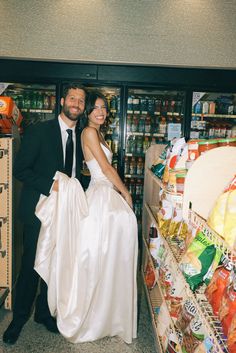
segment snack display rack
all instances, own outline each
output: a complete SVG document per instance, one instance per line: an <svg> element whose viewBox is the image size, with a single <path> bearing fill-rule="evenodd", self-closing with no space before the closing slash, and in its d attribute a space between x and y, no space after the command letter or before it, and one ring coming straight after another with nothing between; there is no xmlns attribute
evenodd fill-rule
<svg viewBox="0 0 236 353"><path fill-rule="evenodd" d="M158 229L157 212L159 208L159 192L161 188L167 193L171 194L173 202L182 202L183 209L187 209L186 202L188 205L188 210L185 214L185 219L189 224L196 225L203 233L208 238L212 241L231 262L235 263L235 253L220 236L207 225L205 219L218 195L213 195L208 202L204 197L203 191L207 187L209 195L210 182L212 185L211 172L211 168L207 168L208 178L207 186L200 183L198 189L198 198L195 197L195 189L193 192L193 201L191 210L189 206L191 199L191 186L195 184L195 176L200 174L192 171L185 186L184 193L179 194L168 192L162 182L154 175L150 169L164 148L164 145L153 145L148 150L146 155L144 189L143 227L143 258L142 269L147 298L153 319L153 326L156 337L158 351L163 352L162 339L158 334L157 326L158 318L156 313L156 303L161 303L165 302L165 294L158 282L158 270L155 265L154 260L149 250L148 235L151 223ZM221 324L218 318L213 313L211 306L208 302L204 292L206 287L203 285L193 294L180 269L178 264L182 254L178 247L173 239L162 237L165 249L171 258L171 263L175 273L174 274L179 281L183 282L184 294L185 298L189 298L194 305L198 316L200 317L208 336L213 344L211 353L224 353L228 352L226 337L224 336ZM230 179L235 174L236 156L236 149L233 147L220 147L220 148L210 151L205 155L200 157L192 166L197 171L199 168L204 178L204 164L213 158L212 166L214 175L213 192L221 185L226 186ZM145 280L145 272L148 264L150 263L155 273L156 281L156 286L152 289L148 289ZM218 177L216 174L215 163L222 167ZM199 198L204 205L202 214ZM180 343L176 351L181 352ZM175 326L173 322L173 329L175 331ZM156 287L159 289L152 292ZM218 194L223 190L220 188ZM195 210L194 206L196 206L197 212ZM230 165L227 163L231 161Z"/></svg>

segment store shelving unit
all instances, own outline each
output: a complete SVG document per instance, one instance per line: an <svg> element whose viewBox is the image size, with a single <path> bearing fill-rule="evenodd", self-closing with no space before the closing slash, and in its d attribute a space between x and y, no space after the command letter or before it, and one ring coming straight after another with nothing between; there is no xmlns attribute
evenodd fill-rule
<svg viewBox="0 0 236 353"><path fill-rule="evenodd" d="M4 303L6 309L12 309L13 301L14 287L20 264L21 244L22 240L21 231L21 227L17 223L15 215L15 208L14 206L17 201L19 193L19 186L15 180L13 180L12 171L14 154L17 148L17 139L12 137L6 137L4 138L0 138L0 171L1 169L0 178L0 270L0 305Z"/></svg>
<svg viewBox="0 0 236 353"><path fill-rule="evenodd" d="M162 236L158 225L157 214L159 206L159 193L160 189L169 194L173 198L173 202L182 203L183 209L185 209L185 219L189 224L196 225L202 230L203 234L213 242L225 255L231 262L235 262L235 253L220 236L211 229L206 223L206 219L218 195L219 195L235 173L236 157L236 147L221 147L211 151L200 157L189 170L183 195L168 192L162 182L154 175L150 169L152 164L156 161L163 149L165 145L155 145L150 147L146 155L144 190L143 225L143 258L142 269L147 297L151 311L154 333L158 342L157 349L164 352L162 338L159 334L158 329L158 316L156 313L156 305L165 302L165 292L161 287L159 281L159 270L149 250L149 232L150 226L154 224L159 231L165 249L170 257L173 274L173 278L177 278L184 288L183 297L189 299L194 305L197 314L201 320L209 338L213 344L212 352L223 353L227 352L227 343L219 319L214 315L211 307L206 298L204 293L205 287L203 286L193 294L179 267L179 263L182 253L176 244L175 240ZM156 283L153 289L148 289L145 280L147 264L151 265L155 274ZM211 165L207 170L208 176L206 185L202 185L202 179L198 184L198 196L191 190L196 187L195 180L201 173L203 180L207 179L203 169L208 166L211 159ZM207 200L203 195L207 188L208 194L213 193L214 195ZM173 320L171 325L174 331L177 328ZM189 209L189 203L193 198L192 209ZM157 287L159 289L152 293L152 290ZM181 337L179 341L179 346L181 346ZM200 167L200 173L196 172ZM210 184L213 190L210 192ZM214 175L214 180L212 177L212 172ZM215 195L216 190L219 192Z"/></svg>

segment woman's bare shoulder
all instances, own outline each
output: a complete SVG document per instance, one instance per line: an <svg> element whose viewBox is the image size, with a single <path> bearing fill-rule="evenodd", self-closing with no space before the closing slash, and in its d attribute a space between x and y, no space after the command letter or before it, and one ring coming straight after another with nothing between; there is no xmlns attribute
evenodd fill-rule
<svg viewBox="0 0 236 353"><path fill-rule="evenodd" d="M99 140L98 133L96 129L97 128L91 127L90 126L85 128L84 128L82 133L82 137L84 141Z"/></svg>

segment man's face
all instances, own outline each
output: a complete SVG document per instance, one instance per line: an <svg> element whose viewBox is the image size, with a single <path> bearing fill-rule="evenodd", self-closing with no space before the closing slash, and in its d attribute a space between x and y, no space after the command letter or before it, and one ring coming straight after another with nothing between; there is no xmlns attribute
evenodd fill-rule
<svg viewBox="0 0 236 353"><path fill-rule="evenodd" d="M79 117L83 115L85 107L85 92L81 89L70 89L65 99L61 98L62 113L66 116L65 117L72 121L76 121L80 118Z"/></svg>

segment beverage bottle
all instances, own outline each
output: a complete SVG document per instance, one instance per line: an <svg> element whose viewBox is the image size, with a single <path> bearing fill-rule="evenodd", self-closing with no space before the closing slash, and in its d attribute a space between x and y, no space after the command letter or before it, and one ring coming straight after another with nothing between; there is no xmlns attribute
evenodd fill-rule
<svg viewBox="0 0 236 353"><path fill-rule="evenodd" d="M146 133L150 133L151 131L151 119L148 115L145 120L145 131Z"/></svg>
<svg viewBox="0 0 236 353"><path fill-rule="evenodd" d="M155 98L153 97L149 97L148 102L148 110L150 114L153 114L155 111Z"/></svg>
<svg viewBox="0 0 236 353"><path fill-rule="evenodd" d="M33 92L31 98L31 108L33 109L37 109L37 99L38 95L37 92Z"/></svg>
<svg viewBox="0 0 236 353"><path fill-rule="evenodd" d="M137 117L134 116L133 119L131 127L131 131L134 132L138 132L138 121Z"/></svg>
<svg viewBox="0 0 236 353"><path fill-rule="evenodd" d="M139 120L139 122L138 131L142 133L145 131L145 117L143 116L141 116Z"/></svg>
<svg viewBox="0 0 236 353"><path fill-rule="evenodd" d="M136 148L136 152L139 154L141 154L143 150L143 140L141 136L138 136L137 139Z"/></svg>
<svg viewBox="0 0 236 353"><path fill-rule="evenodd" d="M140 102L140 108L141 112L147 112L148 110L148 101L147 97L141 97Z"/></svg>
<svg viewBox="0 0 236 353"><path fill-rule="evenodd" d="M131 112L133 112L133 96L129 96L127 102L127 110Z"/></svg>
<svg viewBox="0 0 236 353"><path fill-rule="evenodd" d="M129 115L127 117L127 132L131 132L132 122L132 117L133 116Z"/></svg>
<svg viewBox="0 0 236 353"><path fill-rule="evenodd" d="M43 103L43 109L48 110L50 107L50 98L48 94L46 93L44 94Z"/></svg>
<svg viewBox="0 0 236 353"><path fill-rule="evenodd" d="M24 107L22 108L28 109L32 108L31 107L30 95L29 92L26 92L24 96Z"/></svg>
<svg viewBox="0 0 236 353"><path fill-rule="evenodd" d="M137 166L136 171L137 175L143 175L144 167L144 163L142 158L140 157L139 157L137 162Z"/></svg>
<svg viewBox="0 0 236 353"><path fill-rule="evenodd" d="M110 110L113 111L117 111L117 97L113 95L111 98L110 105Z"/></svg>
<svg viewBox="0 0 236 353"><path fill-rule="evenodd" d="M137 113L141 112L140 111L140 98L137 96L136 95L133 99L133 111Z"/></svg>
<svg viewBox="0 0 236 353"><path fill-rule="evenodd" d="M124 170L124 174L126 175L130 173L130 172L129 157L127 156L125 157Z"/></svg>
<svg viewBox="0 0 236 353"><path fill-rule="evenodd" d="M113 157L112 161L112 165L117 171L118 166L118 162L117 157Z"/></svg>
<svg viewBox="0 0 236 353"><path fill-rule="evenodd" d="M143 192L143 186L142 181L141 179L137 179L135 190L136 197L137 196L142 196Z"/></svg>
<svg viewBox="0 0 236 353"><path fill-rule="evenodd" d="M132 136L131 139L131 144L130 153L134 154L136 151L136 141L135 136Z"/></svg>
<svg viewBox="0 0 236 353"><path fill-rule="evenodd" d="M143 153L145 153L149 147L150 144L149 139L148 137L145 137L143 141Z"/></svg>
<svg viewBox="0 0 236 353"><path fill-rule="evenodd" d="M167 126L165 117L161 117L161 120L159 126L159 132L164 135L166 134Z"/></svg>
<svg viewBox="0 0 236 353"><path fill-rule="evenodd" d="M155 113L158 113L159 114L161 110L161 99L157 97L155 100Z"/></svg>
<svg viewBox="0 0 236 353"><path fill-rule="evenodd" d="M136 162L135 157L132 157L130 163L130 173L131 175L135 175L136 173Z"/></svg>
<svg viewBox="0 0 236 353"><path fill-rule="evenodd" d="M117 137L115 137L112 142L112 150L113 154L117 154L118 152L118 148L119 142Z"/></svg>
<svg viewBox="0 0 236 353"><path fill-rule="evenodd" d="M128 136L126 142L126 153L131 153L132 138L134 138L132 136Z"/></svg>
<svg viewBox="0 0 236 353"><path fill-rule="evenodd" d="M43 109L43 102L44 104L43 100L43 96L41 92L39 94L38 92L37 103L37 109Z"/></svg>
<svg viewBox="0 0 236 353"><path fill-rule="evenodd" d="M54 111L56 103L56 99L55 95L51 94L50 97L50 108L53 112Z"/></svg>
<svg viewBox="0 0 236 353"><path fill-rule="evenodd" d="M134 195L135 193L135 180L136 179L132 178L131 177L129 185L129 189L128 189L131 195Z"/></svg>
<svg viewBox="0 0 236 353"><path fill-rule="evenodd" d="M156 138L154 137L152 137L150 145L154 145L158 142L156 142Z"/></svg>

